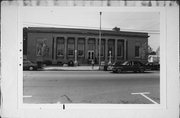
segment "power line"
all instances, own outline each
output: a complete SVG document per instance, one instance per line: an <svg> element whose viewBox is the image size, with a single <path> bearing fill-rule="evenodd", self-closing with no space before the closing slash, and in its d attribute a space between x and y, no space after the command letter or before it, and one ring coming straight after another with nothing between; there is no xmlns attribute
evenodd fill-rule
<svg viewBox="0 0 180 118"><path fill-rule="evenodd" d="M57 27L61 26L62 27L71 27L72 29L72 27L76 28L80 28L93 29L99 29L99 27L95 27L83 26L72 25L68 25L54 24L40 23L26 22L25 21L24 25L29 25L34 26L32 25L37 26L38 25L42 26L42 25L54 27L54 26ZM161 32L158 30L144 30L140 29L142 30L138 29L135 29L121 28L121 30L126 31L132 31L143 32L147 32L151 34L158 34ZM102 30L112 30L112 28L102 27Z"/></svg>

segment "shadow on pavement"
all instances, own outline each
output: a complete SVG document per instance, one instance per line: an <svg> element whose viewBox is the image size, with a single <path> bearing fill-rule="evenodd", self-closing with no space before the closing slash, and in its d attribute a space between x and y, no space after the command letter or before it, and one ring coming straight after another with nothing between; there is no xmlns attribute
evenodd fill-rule
<svg viewBox="0 0 180 118"><path fill-rule="evenodd" d="M116 73L111 71L110 73L113 74L148 74L157 72L159 71L147 71L142 73L136 72L126 72Z"/></svg>

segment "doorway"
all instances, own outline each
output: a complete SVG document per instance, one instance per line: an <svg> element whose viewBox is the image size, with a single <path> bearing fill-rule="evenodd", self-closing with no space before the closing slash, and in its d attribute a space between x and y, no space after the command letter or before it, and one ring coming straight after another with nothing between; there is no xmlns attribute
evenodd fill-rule
<svg viewBox="0 0 180 118"><path fill-rule="evenodd" d="M94 50L89 50L88 53L88 60L91 61L94 59Z"/></svg>

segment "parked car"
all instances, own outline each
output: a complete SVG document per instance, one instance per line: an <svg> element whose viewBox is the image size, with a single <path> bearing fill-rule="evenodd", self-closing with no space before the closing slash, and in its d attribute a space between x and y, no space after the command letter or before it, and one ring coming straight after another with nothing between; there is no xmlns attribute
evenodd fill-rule
<svg viewBox="0 0 180 118"><path fill-rule="evenodd" d="M52 65L52 61L49 60L45 60L41 63L43 63L43 65L49 66L47 65Z"/></svg>
<svg viewBox="0 0 180 118"><path fill-rule="evenodd" d="M74 66L74 63L71 59L68 63L68 66Z"/></svg>
<svg viewBox="0 0 180 118"><path fill-rule="evenodd" d="M150 70L160 70L160 64L156 62L149 62L147 63L146 64L146 68Z"/></svg>
<svg viewBox="0 0 180 118"><path fill-rule="evenodd" d="M113 66L113 64L111 63L107 63L104 61L101 62L101 67L99 67L103 69L101 70L107 71L111 71Z"/></svg>
<svg viewBox="0 0 180 118"><path fill-rule="evenodd" d="M116 62L115 63L114 61L113 66L118 66L122 64L124 62L122 61L118 61Z"/></svg>
<svg viewBox="0 0 180 118"><path fill-rule="evenodd" d="M38 65L28 60L23 60L23 70L37 70L38 69Z"/></svg>
<svg viewBox="0 0 180 118"><path fill-rule="evenodd" d="M63 62L59 61L56 63L60 66L63 66Z"/></svg>
<svg viewBox="0 0 180 118"><path fill-rule="evenodd" d="M124 61L126 62L115 64L113 66L112 71L115 72L119 72L117 73L128 71L139 72L143 73L146 69L145 65L139 61Z"/></svg>
<svg viewBox="0 0 180 118"><path fill-rule="evenodd" d="M108 71L112 71L113 67L116 66L117 66L123 63L122 61L118 61L116 62L112 63L114 64L107 64L107 69Z"/></svg>

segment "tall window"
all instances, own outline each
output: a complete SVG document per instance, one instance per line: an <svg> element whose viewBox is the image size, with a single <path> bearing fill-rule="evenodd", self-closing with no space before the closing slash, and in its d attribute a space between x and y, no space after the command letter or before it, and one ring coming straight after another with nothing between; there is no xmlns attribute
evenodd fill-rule
<svg viewBox="0 0 180 118"><path fill-rule="evenodd" d="M75 42L74 38L68 38L68 56L74 56L74 52Z"/></svg>
<svg viewBox="0 0 180 118"><path fill-rule="evenodd" d="M84 57L84 49L85 39L79 38L78 41L78 56L82 57L83 55Z"/></svg>
<svg viewBox="0 0 180 118"><path fill-rule="evenodd" d="M95 50L95 39L94 38L90 38L88 41L88 49L91 50Z"/></svg>
<svg viewBox="0 0 180 118"><path fill-rule="evenodd" d="M115 44L114 39L110 39L109 41L108 39L108 57L110 54L111 51L111 56L115 57L114 56L115 52Z"/></svg>
<svg viewBox="0 0 180 118"><path fill-rule="evenodd" d="M103 56L104 58L105 52L105 39L101 39L101 51L100 49L101 53L100 52L102 58ZM98 51L99 49L99 39L98 41ZM98 54L99 56L99 51L97 52Z"/></svg>
<svg viewBox="0 0 180 118"><path fill-rule="evenodd" d="M140 57L140 46L136 45L135 48L135 57Z"/></svg>
<svg viewBox="0 0 180 118"><path fill-rule="evenodd" d="M117 56L122 57L123 55L124 48L123 50L124 47L123 44L123 41L119 40L117 42Z"/></svg>
<svg viewBox="0 0 180 118"><path fill-rule="evenodd" d="M64 43L64 38L62 37L57 37L56 42L57 47L56 45L56 51L57 57L61 57L64 56L64 46L65 48Z"/></svg>
<svg viewBox="0 0 180 118"><path fill-rule="evenodd" d="M103 38L101 41L101 56L104 56L105 50L105 40Z"/></svg>

